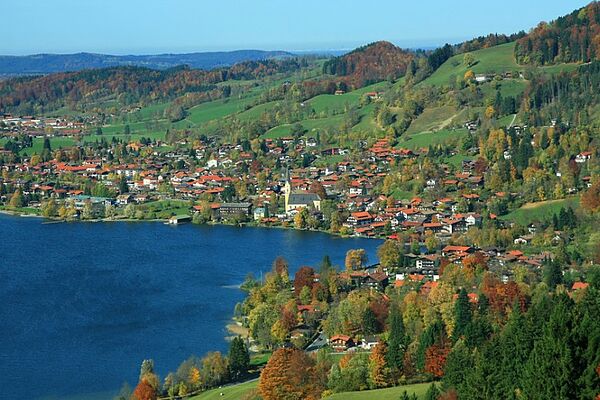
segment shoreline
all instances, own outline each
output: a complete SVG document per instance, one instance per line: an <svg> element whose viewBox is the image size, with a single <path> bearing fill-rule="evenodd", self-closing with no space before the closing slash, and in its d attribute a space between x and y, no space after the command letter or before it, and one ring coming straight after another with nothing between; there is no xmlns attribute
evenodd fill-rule
<svg viewBox="0 0 600 400"><path fill-rule="evenodd" d="M67 220L55 217L46 217L39 214L29 213L23 211L13 210L1 209L0 214L17 217L30 218L38 218L47 220L47 223L101 223L124 222L134 223L145 222L161 222L167 225L176 226L172 224L168 224L169 219L139 219L117 218L103 218L84 220L79 219ZM367 239L386 240L385 237L356 236L354 235L343 235L324 230L298 229L291 227L286 227L279 225L262 225L251 223L243 223L239 224L229 223L221 223L211 222L200 224L196 224L189 222L181 225L216 226L245 227L256 228L277 229L290 230L300 232L309 232L326 234L336 238L345 239Z"/></svg>

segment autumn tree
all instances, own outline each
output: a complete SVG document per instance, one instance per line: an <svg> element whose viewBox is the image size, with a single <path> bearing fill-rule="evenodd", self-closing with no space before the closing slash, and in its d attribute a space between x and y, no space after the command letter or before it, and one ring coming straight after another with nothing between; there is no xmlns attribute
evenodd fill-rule
<svg viewBox="0 0 600 400"><path fill-rule="evenodd" d="M600 208L600 180L596 181L589 189L582 194L581 199L581 204L583 208L591 212L597 212Z"/></svg>
<svg viewBox="0 0 600 400"><path fill-rule="evenodd" d="M383 342L379 342L373 350L369 359L370 374L370 378L375 388L383 388L389 386L391 382L390 374L390 370L387 364L386 358L387 354L387 345Z"/></svg>
<svg viewBox="0 0 600 400"><path fill-rule="evenodd" d="M347 271L352 271L361 269L368 261L365 249L350 249L346 254L345 262L345 266Z"/></svg>
<svg viewBox="0 0 600 400"><path fill-rule="evenodd" d="M377 252L378 257L380 262L381 268L386 269L392 270L401 266L402 256L402 248L398 241L392 240L386 240L382 245L378 247Z"/></svg>
<svg viewBox="0 0 600 400"><path fill-rule="evenodd" d="M150 385L146 379L142 379L138 384L134 390L131 400L157 400L157 394L154 388Z"/></svg>
<svg viewBox="0 0 600 400"><path fill-rule="evenodd" d="M261 373L259 383L259 392L264 400L314 400L319 399L324 388L320 387L315 384L315 376L314 370L315 364L314 360L301 350L293 349L279 349L273 353L267 364Z"/></svg>
<svg viewBox="0 0 600 400"><path fill-rule="evenodd" d="M313 286L315 282L315 272L313 268L306 266L302 266L296 273L294 279L294 291L296 296L298 297L304 287L308 287L308 290L311 291Z"/></svg>

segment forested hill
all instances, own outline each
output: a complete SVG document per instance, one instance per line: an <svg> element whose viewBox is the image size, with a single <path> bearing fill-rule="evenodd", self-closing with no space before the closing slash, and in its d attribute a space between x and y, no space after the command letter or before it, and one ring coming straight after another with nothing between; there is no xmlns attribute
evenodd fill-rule
<svg viewBox="0 0 600 400"><path fill-rule="evenodd" d="M344 77L341 80L356 88L387 79L397 79L405 74L409 65L414 58L414 54L403 50L389 42L381 41L359 48L345 55L328 60L323 67L323 73Z"/></svg>
<svg viewBox="0 0 600 400"><path fill-rule="evenodd" d="M0 109L5 110L24 109L27 104L48 109L56 108L68 104L74 104L82 100L91 101L108 97L117 98L122 104L131 104L142 100L171 99L184 95L191 97L194 103L228 96L229 86L217 86L217 84L231 79L256 79L282 72L291 72L300 69L303 65L302 60L291 59L254 61L241 63L228 68L222 68L209 71L180 67L162 71L139 67L117 67L87 70L76 72L59 73L43 76L14 78L0 82Z"/></svg>
<svg viewBox="0 0 600 400"><path fill-rule="evenodd" d="M600 3L592 2L591 4L549 23L542 23L529 34L518 41L515 50L516 60L521 64L527 64L544 65L565 62L587 62L598 59L600 55Z"/></svg>
<svg viewBox="0 0 600 400"><path fill-rule="evenodd" d="M291 53L279 51L243 50L225 52L201 52L182 54L136 55L130 55L120 56L88 53L66 54L42 54L23 56L0 56L0 75L23 75L44 74L60 72L70 72L94 68L102 68L120 66L140 66L155 69L166 69L185 64L191 68L210 69L229 66L246 61L253 61L287 57L293 57Z"/></svg>

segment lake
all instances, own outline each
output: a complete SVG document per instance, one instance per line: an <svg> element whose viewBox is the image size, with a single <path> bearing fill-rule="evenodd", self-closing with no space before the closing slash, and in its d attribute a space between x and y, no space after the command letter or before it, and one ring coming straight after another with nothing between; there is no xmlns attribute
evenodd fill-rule
<svg viewBox="0 0 600 400"><path fill-rule="evenodd" d="M159 223L46 223L41 219L0 215L0 320L2 324L0 339L0 375L2 383L1 399L71 399L110 398L126 380L133 386L137 383L140 363L144 358L153 358L161 378L191 355L202 355L209 351L227 351L226 328L236 303L243 300L245 294L237 288L249 272L257 277L270 270L272 262L279 254L288 259L291 274L302 265L318 266L324 255L329 255L335 264L343 266L346 251L353 248L364 248L372 261L376 260L376 249L381 241L366 239L343 239L320 233L277 229L184 225L175 227Z"/></svg>

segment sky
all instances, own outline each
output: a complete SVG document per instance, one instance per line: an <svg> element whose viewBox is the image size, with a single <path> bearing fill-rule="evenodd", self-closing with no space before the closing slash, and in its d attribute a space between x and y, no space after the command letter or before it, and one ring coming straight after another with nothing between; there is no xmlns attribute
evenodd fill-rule
<svg viewBox="0 0 600 400"><path fill-rule="evenodd" d="M512 33L532 28L541 21L549 21L587 4L591 0L505 0L501 2L461 0L193 0L2 0L0 31L0 55L90 52L113 54L146 54L245 49L286 50L315 50L348 49L378 40L388 40L402 47L434 47L448 42L454 43L489 33Z"/></svg>

